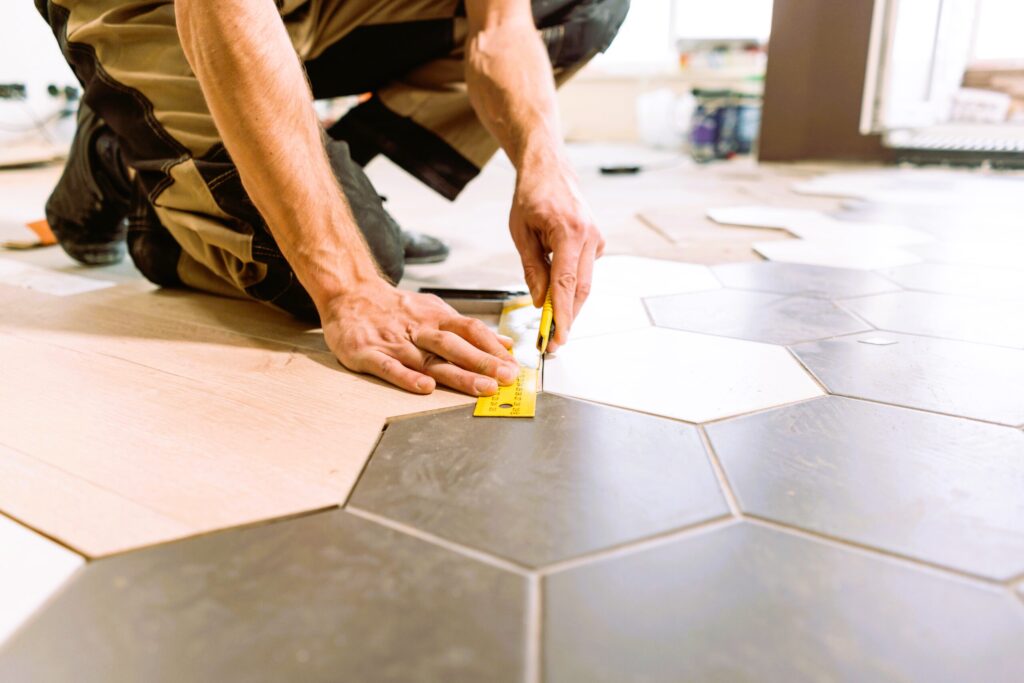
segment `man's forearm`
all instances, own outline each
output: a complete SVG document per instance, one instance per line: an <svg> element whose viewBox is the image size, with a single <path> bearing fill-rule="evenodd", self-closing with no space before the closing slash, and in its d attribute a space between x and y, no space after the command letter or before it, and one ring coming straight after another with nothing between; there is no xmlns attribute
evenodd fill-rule
<svg viewBox="0 0 1024 683"><path fill-rule="evenodd" d="M376 267L327 160L308 85L274 4L266 0L178 0L175 5L178 28L186 56L198 79L218 129L250 197L267 222L278 245L318 307L364 281L379 278Z"/></svg>
<svg viewBox="0 0 1024 683"><path fill-rule="evenodd" d="M518 5L496 3L480 10L477 17L471 17L471 33L467 49L466 77L470 98L483 123L499 142L519 171L562 162L563 153L552 69L548 56L529 11L529 2Z"/></svg>

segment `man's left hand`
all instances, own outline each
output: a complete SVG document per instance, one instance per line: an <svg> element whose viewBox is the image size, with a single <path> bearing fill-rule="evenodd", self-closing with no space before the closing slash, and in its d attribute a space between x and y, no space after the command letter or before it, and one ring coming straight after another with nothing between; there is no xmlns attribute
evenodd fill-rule
<svg viewBox="0 0 1024 683"><path fill-rule="evenodd" d="M554 310L555 335L548 347L551 352L566 343L574 320L590 292L594 261L602 255L605 243L579 190L575 174L565 162L537 171L523 170L518 177L510 215L510 232L521 257L525 278L536 306L542 306L550 283Z"/></svg>

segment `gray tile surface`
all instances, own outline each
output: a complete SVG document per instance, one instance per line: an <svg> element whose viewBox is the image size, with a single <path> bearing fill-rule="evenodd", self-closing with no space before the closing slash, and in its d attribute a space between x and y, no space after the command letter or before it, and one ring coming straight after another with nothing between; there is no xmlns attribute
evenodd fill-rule
<svg viewBox="0 0 1024 683"><path fill-rule="evenodd" d="M1024 306L1021 302L905 291L845 300L841 305L866 320L879 329L1019 348L1024 347Z"/></svg>
<svg viewBox="0 0 1024 683"><path fill-rule="evenodd" d="M1017 682L1024 667L1024 609L1007 590L984 587L923 572L897 563L748 524L738 524L554 575L545 581L544 666L546 683L646 683L774 681L798 682L841 681L960 683L964 681Z"/></svg>
<svg viewBox="0 0 1024 683"><path fill-rule="evenodd" d="M221 533L93 562L0 652L0 680L24 683L63 681L115 683L122 681L325 681L394 682L419 681L521 681L524 674L525 579L338 511L257 527Z"/></svg>
<svg viewBox="0 0 1024 683"><path fill-rule="evenodd" d="M1015 301L1024 305L1024 270L931 263L921 263L886 269L880 272L904 288L911 290Z"/></svg>
<svg viewBox="0 0 1024 683"><path fill-rule="evenodd" d="M1024 424L1024 350L1006 348L887 332L872 332L830 340L796 345L791 350L832 393L1016 426ZM880 338L897 342L887 346L861 342Z"/></svg>
<svg viewBox="0 0 1024 683"><path fill-rule="evenodd" d="M713 291L646 299L645 302L656 326L769 343L785 345L870 330L868 325L826 300L755 292L722 289Z"/></svg>
<svg viewBox="0 0 1024 683"><path fill-rule="evenodd" d="M838 397L829 397L708 426L708 435L744 512L996 580L1008 580L1024 572L1024 433L1016 429Z"/></svg>
<svg viewBox="0 0 1024 683"><path fill-rule="evenodd" d="M930 205L919 203L889 204L861 201L847 201L843 211L837 218L903 225L926 232L941 241L1016 242L1020 241L1020 209L1013 207L988 207L975 202L958 206L938 204Z"/></svg>
<svg viewBox="0 0 1024 683"><path fill-rule="evenodd" d="M833 299L868 295L900 290L899 286L878 274L868 271L769 261L727 264L712 267L713 272L726 288L767 292L817 298Z"/></svg>
<svg viewBox="0 0 1024 683"><path fill-rule="evenodd" d="M469 408L399 421L388 427L349 504L459 543L533 567L547 564L728 514L728 509L695 428L677 422L542 393L534 420L473 418Z"/></svg>

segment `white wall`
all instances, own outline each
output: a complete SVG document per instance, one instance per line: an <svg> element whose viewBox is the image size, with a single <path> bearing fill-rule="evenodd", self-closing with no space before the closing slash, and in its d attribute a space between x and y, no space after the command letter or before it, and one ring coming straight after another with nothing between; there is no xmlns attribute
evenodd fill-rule
<svg viewBox="0 0 1024 683"><path fill-rule="evenodd" d="M50 29L36 10L31 0L3 0L0 10L0 83L24 83L27 87L28 100L24 102L0 100L0 144L10 144L24 139L26 135L17 131L32 127L33 118L42 120L60 108L61 104L46 93L49 84L61 86L78 84L62 56ZM52 130L50 135L60 135Z"/></svg>

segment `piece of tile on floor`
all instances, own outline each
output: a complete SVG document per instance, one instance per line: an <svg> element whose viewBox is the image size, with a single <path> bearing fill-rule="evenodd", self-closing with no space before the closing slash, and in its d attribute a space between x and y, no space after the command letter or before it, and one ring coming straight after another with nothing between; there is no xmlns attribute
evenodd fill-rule
<svg viewBox="0 0 1024 683"><path fill-rule="evenodd" d="M644 300L656 326L761 342L785 345L870 330L869 326L827 300L758 292L724 289L712 291L653 298Z"/></svg>
<svg viewBox="0 0 1024 683"><path fill-rule="evenodd" d="M1024 615L1008 591L925 572L900 563L750 524L735 524L629 554L559 572L545 579L544 680L554 683L590 683L712 681L924 681L939 683L975 680L1005 683L1017 682L1024 667Z"/></svg>
<svg viewBox="0 0 1024 683"><path fill-rule="evenodd" d="M844 219L864 220L896 223L909 226L932 235L942 243L967 242L972 244L995 243L1024 247L1024 235L1020 230L1020 210L1014 207L998 206L985 206L975 199L968 205L961 206L916 204L903 202L885 203L862 201L848 201L844 203L841 215ZM924 247L915 246L908 249L917 253Z"/></svg>
<svg viewBox="0 0 1024 683"><path fill-rule="evenodd" d="M541 393L536 418L529 420L475 418L468 408L400 420L389 425L353 495L349 505L476 549L536 568L725 515L729 512L695 427L669 420Z"/></svg>
<svg viewBox="0 0 1024 683"><path fill-rule="evenodd" d="M0 680L101 682L117 680L176 681L244 680L307 681L521 681L525 671L526 579L337 510L267 525L235 530L134 552L89 564L65 590L0 650Z"/></svg>
<svg viewBox="0 0 1024 683"><path fill-rule="evenodd" d="M722 287L707 266L690 264L673 261L620 255L603 257L595 263L593 278L593 293L638 297L646 297L716 289Z"/></svg>
<svg viewBox="0 0 1024 683"><path fill-rule="evenodd" d="M790 240L791 241L759 242L754 244L755 251L771 261L866 270L874 270L912 264L921 263L922 258L900 247L885 246L857 243L830 241Z"/></svg>
<svg viewBox="0 0 1024 683"><path fill-rule="evenodd" d="M881 273L906 289L938 293L1020 301L1024 300L1024 270L929 263L921 263L882 270Z"/></svg>
<svg viewBox="0 0 1024 683"><path fill-rule="evenodd" d="M84 562L83 558L0 513L0 646L59 590Z"/></svg>
<svg viewBox="0 0 1024 683"><path fill-rule="evenodd" d="M638 215L639 219L669 240L678 245L738 244L742 245L764 240L792 239L791 235L782 230L771 228L748 228L733 226L725 227L709 219L706 214L707 199L703 199L698 203L682 206L660 207L642 210Z"/></svg>
<svg viewBox="0 0 1024 683"><path fill-rule="evenodd" d="M821 389L783 347L661 328L641 330L572 341L545 362L544 390L559 394L693 422L702 422L811 398L822 394Z"/></svg>
<svg viewBox="0 0 1024 683"><path fill-rule="evenodd" d="M571 331L571 338L575 339L643 328L651 326L651 322L641 297L597 293L589 296L579 314L574 320Z"/></svg>
<svg viewBox="0 0 1024 683"><path fill-rule="evenodd" d="M1005 581L1024 573L1024 433L1016 429L839 397L822 398L707 426L708 435L743 512L987 578Z"/></svg>
<svg viewBox="0 0 1024 683"><path fill-rule="evenodd" d="M902 225L857 221L842 221L820 211L769 206L742 206L710 209L707 215L713 220L724 225L737 225L751 227L782 229L805 240L833 242L844 242L868 243L878 246L899 246L929 243L934 239L931 235Z"/></svg>
<svg viewBox="0 0 1024 683"><path fill-rule="evenodd" d="M1024 347L1024 313L1020 302L987 299L921 292L901 291L841 301L841 305L869 322L877 328L883 330L1019 348Z"/></svg>
<svg viewBox="0 0 1024 683"><path fill-rule="evenodd" d="M792 351L832 393L1014 426L1024 424L1024 350L893 333L873 332L793 346ZM892 344L862 343L880 337L897 343Z"/></svg>
<svg viewBox="0 0 1024 683"><path fill-rule="evenodd" d="M739 263L713 266L712 271L726 288L767 292L817 298L832 299L870 295L900 290L899 286L887 279L870 271L770 261Z"/></svg>
<svg viewBox="0 0 1024 683"><path fill-rule="evenodd" d="M909 251L919 255L928 262L965 266L1011 268L1019 270L1024 269L1024 235L1019 235L1016 241L988 241L980 242L963 239L950 242L936 242L908 247Z"/></svg>

